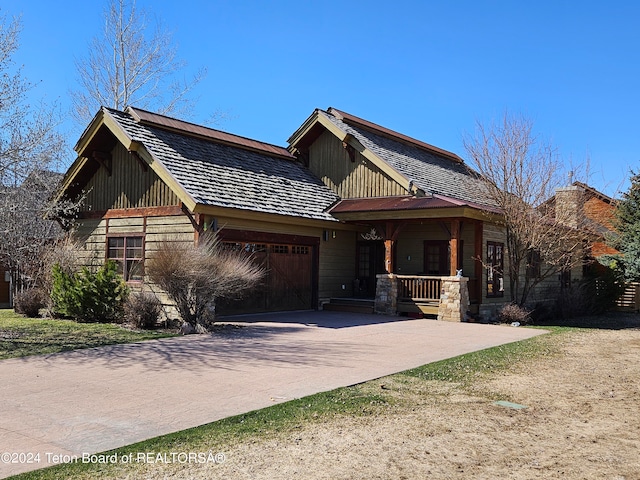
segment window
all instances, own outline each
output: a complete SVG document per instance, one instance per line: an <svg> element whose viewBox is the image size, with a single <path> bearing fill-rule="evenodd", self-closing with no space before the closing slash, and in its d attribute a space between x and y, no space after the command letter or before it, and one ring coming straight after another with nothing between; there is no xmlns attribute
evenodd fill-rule
<svg viewBox="0 0 640 480"><path fill-rule="evenodd" d="M530 249L527 254L526 275L528 279L539 279L541 274L541 259L540 250Z"/></svg>
<svg viewBox="0 0 640 480"><path fill-rule="evenodd" d="M131 236L129 237L108 237L107 259L114 260L118 267L118 271L127 282L138 282L143 280L143 262L144 258L143 245L143 236Z"/></svg>
<svg viewBox="0 0 640 480"><path fill-rule="evenodd" d="M449 275L449 263L449 241L424 241L424 270L427 275Z"/></svg>
<svg viewBox="0 0 640 480"><path fill-rule="evenodd" d="M503 264L504 245L503 243L487 242L487 297L500 297L504 296Z"/></svg>

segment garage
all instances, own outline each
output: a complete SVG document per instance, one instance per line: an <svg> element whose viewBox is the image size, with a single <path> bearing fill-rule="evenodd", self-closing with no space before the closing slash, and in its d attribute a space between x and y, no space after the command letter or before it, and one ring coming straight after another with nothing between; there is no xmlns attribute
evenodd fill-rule
<svg viewBox="0 0 640 480"><path fill-rule="evenodd" d="M220 235L225 247L251 256L254 261L265 268L266 275L261 285L255 289L248 292L239 300L219 302L216 313L222 315L314 309L317 302L317 255L319 239L292 235L267 234L256 232L224 231Z"/></svg>

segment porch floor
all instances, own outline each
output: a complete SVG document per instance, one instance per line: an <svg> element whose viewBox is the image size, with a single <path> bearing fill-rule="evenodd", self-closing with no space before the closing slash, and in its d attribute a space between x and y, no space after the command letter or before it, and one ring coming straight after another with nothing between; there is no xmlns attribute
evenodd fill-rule
<svg viewBox="0 0 640 480"><path fill-rule="evenodd" d="M323 310L328 311L333 311L357 313L374 313L374 307L375 303L374 299L362 298L331 298L328 303L323 304Z"/></svg>

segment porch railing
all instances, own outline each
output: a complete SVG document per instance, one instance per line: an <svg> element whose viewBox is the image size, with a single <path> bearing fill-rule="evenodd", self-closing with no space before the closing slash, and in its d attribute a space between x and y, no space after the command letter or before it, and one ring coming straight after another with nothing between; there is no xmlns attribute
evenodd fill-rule
<svg viewBox="0 0 640 480"><path fill-rule="evenodd" d="M398 312L403 313L417 313L430 314L434 315L438 313L438 308L441 290L441 277L428 276L398 275Z"/></svg>

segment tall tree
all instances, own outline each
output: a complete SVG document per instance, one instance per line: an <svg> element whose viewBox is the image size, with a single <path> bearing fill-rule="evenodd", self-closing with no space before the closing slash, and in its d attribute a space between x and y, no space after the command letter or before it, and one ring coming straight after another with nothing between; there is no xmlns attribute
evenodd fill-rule
<svg viewBox="0 0 640 480"><path fill-rule="evenodd" d="M623 254L622 261L624 268L625 278L630 281L640 281L640 174L631 171L631 184L628 191L624 193L622 199L617 203L616 210L616 226L618 233L613 242L613 246Z"/></svg>
<svg viewBox="0 0 640 480"><path fill-rule="evenodd" d="M193 100L189 97L193 89L204 77L206 71L201 68L190 81L180 80L179 75L187 63L178 59L176 48L173 43L171 34L156 23L152 25L148 22L148 14L143 10L137 10L135 0L111 0L104 14L104 28L101 35L93 39L87 56L76 61L77 75L80 88L71 92L74 117L80 124L86 125L102 105L121 110L132 105L166 114L187 113L193 107Z"/></svg>
<svg viewBox="0 0 640 480"><path fill-rule="evenodd" d="M64 139L56 130L60 116L56 108L40 103L35 109L28 103L27 96L34 86L23 77L21 67L15 65L13 58L19 46L20 20L16 18L9 19L4 14L0 18L0 262L14 273L28 270L27 265L37 254L38 248L61 232L55 224L44 220L45 214L55 208L49 203L49 194L56 183L51 177L51 172L61 164L65 149Z"/></svg>
<svg viewBox="0 0 640 480"><path fill-rule="evenodd" d="M520 116L516 116L505 113L500 122L487 125L477 123L475 135L464 138L464 146L484 184L487 203L497 206L502 212L500 221L506 230L506 268L513 302L524 305L534 287L546 279L583 262L584 234L577 224L572 225L566 221L566 212L556 218L556 208L551 208L547 201L554 196L558 188L566 185L567 176L553 146L535 134L532 121Z"/></svg>

